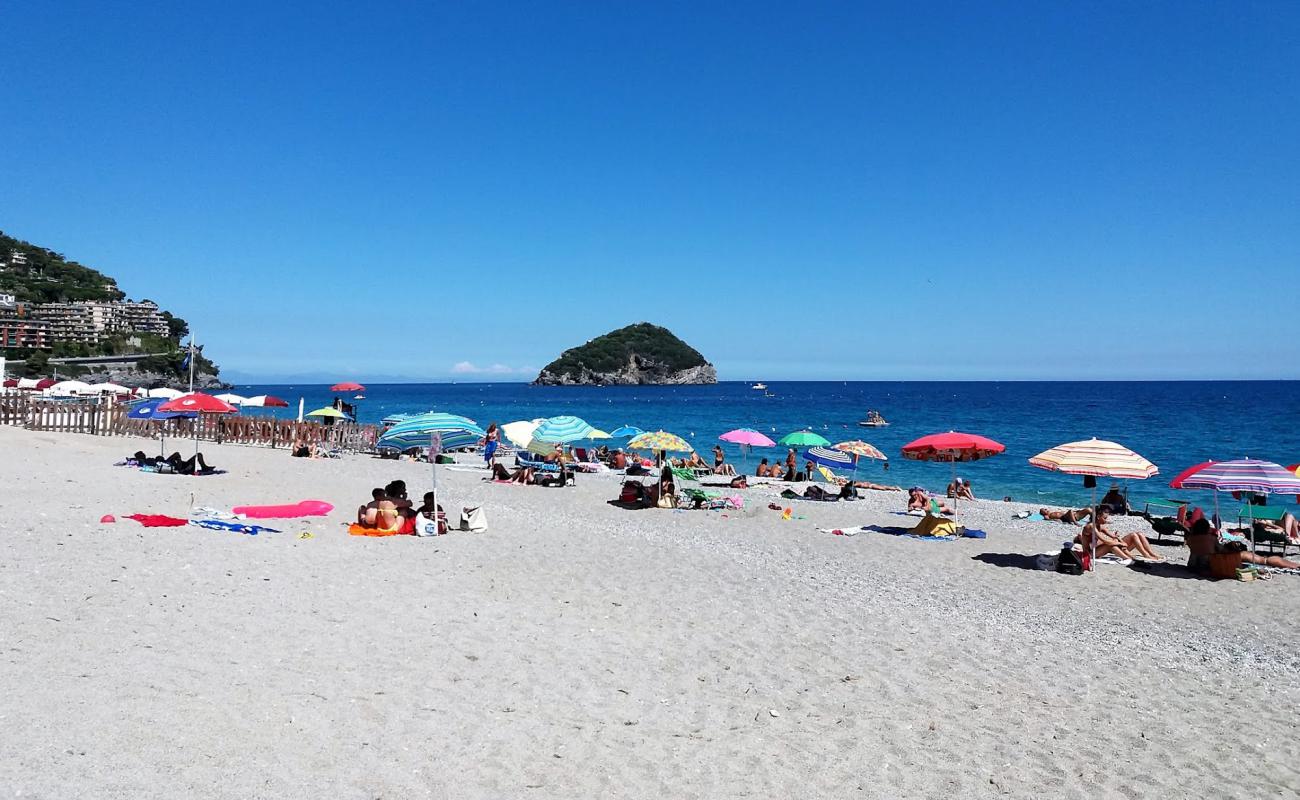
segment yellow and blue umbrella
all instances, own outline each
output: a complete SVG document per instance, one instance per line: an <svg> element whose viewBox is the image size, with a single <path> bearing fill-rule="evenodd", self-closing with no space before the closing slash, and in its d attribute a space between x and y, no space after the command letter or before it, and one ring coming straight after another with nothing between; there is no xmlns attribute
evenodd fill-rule
<svg viewBox="0 0 1300 800"><path fill-rule="evenodd" d="M655 432L644 433L631 439L627 445L629 449L651 450L657 452L692 452L693 448L680 437L674 434L660 430Z"/></svg>

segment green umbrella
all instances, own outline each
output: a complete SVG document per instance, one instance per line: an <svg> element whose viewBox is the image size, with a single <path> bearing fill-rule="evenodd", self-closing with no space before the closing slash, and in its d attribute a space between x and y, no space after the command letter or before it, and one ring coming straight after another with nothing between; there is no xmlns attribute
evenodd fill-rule
<svg viewBox="0 0 1300 800"><path fill-rule="evenodd" d="M809 430L803 430L791 433L779 440L778 444L789 447L800 447L829 446L830 442L823 437Z"/></svg>

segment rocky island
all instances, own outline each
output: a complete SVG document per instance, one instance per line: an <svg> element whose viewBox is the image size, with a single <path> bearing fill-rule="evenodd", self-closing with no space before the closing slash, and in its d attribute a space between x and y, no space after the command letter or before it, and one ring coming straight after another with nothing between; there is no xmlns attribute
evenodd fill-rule
<svg viewBox="0 0 1300 800"><path fill-rule="evenodd" d="M534 385L585 385L710 384L717 383L716 369L700 353L665 328L643 322L607 333L578 347L567 350L557 359L543 368L535 381Z"/></svg>

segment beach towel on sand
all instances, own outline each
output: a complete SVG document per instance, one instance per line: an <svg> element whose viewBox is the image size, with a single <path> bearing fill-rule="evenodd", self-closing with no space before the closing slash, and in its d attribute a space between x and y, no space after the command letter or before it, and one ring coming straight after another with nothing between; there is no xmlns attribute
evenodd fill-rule
<svg viewBox="0 0 1300 800"><path fill-rule="evenodd" d="M266 527L210 518L189 520L189 524L207 529L240 533L250 535L257 535L261 533L278 533L282 531Z"/></svg>
<svg viewBox="0 0 1300 800"><path fill-rule="evenodd" d="M354 523L350 524L348 528L348 534L355 536L382 537L398 535L414 535L414 519L406 519L398 528L392 529L370 528Z"/></svg>
<svg viewBox="0 0 1300 800"><path fill-rule="evenodd" d="M135 520L146 527L176 527L183 526L188 524L188 520L183 518L179 518L158 514L131 514L123 518Z"/></svg>
<svg viewBox="0 0 1300 800"><path fill-rule="evenodd" d="M986 533L980 530L958 527L955 533L948 535L940 535L920 534L915 532L915 528L911 529L872 525L860 527L859 531L880 533L911 538L928 541L949 541L960 537L981 539L986 538ZM941 521L950 523L947 519Z"/></svg>

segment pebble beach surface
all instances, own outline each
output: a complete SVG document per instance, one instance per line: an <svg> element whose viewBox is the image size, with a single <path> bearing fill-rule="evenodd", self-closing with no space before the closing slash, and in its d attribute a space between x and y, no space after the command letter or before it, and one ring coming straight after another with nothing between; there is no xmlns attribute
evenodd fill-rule
<svg viewBox="0 0 1300 800"><path fill-rule="evenodd" d="M1299 576L1249 582L1196 580L1183 571L1184 548L1156 545L1169 565L1106 567L1080 578L1032 569L1032 555L1057 549L1074 533L1066 524L1012 519L1023 504L981 501L962 506L962 521L988 537L934 543L871 533L837 537L817 529L910 525L902 494L872 492L856 503L783 502L776 487L750 488L743 511L629 511L613 506L619 477L581 474L574 488L548 489L489 484L475 465L440 469L441 500L454 520L461 506L484 506L490 531L431 537L348 537L344 525L373 488L402 477L416 497L428 488L430 466L353 456L335 460L292 459L284 452L204 443L205 456L226 473L195 479L111 466L133 450L156 451L157 442L0 429L0 546L1 795L26 797L645 797L1294 797L1300 784ZM252 536L195 528L145 528L121 516L138 512L186 516L191 508L288 503L321 499L337 506L329 517L267 522L284 532ZM1149 530L1141 518L1124 518L1118 527Z"/></svg>

